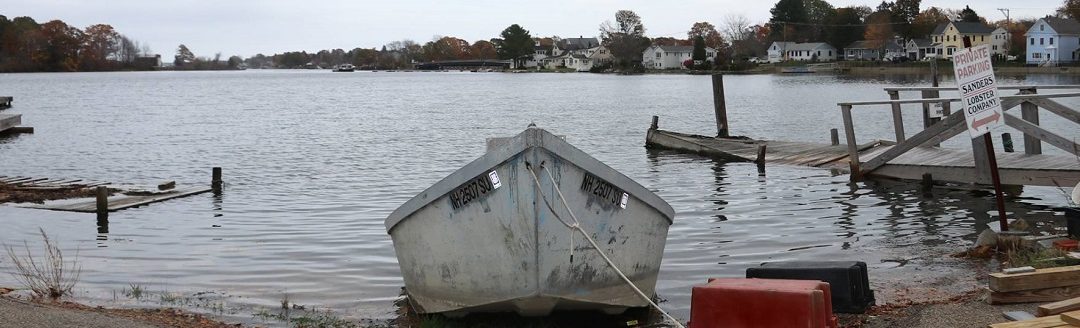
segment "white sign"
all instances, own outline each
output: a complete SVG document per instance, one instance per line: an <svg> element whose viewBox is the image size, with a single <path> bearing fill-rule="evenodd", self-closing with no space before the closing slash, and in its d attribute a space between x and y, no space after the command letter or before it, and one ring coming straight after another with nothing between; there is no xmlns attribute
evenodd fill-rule
<svg viewBox="0 0 1080 328"><path fill-rule="evenodd" d="M492 184L492 189L497 189L501 186L501 182L496 171L491 171L488 175L490 180Z"/></svg>
<svg viewBox="0 0 1080 328"><path fill-rule="evenodd" d="M990 46L986 44L956 51L953 56L954 72L961 95L968 130L972 138L976 138L988 132L993 128L1004 124L1003 112L1000 100L997 94L996 81L992 68Z"/></svg>

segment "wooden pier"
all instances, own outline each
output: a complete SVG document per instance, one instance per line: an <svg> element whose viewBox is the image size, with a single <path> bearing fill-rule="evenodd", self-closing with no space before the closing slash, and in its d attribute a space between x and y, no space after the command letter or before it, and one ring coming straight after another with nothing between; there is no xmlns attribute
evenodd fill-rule
<svg viewBox="0 0 1080 328"><path fill-rule="evenodd" d="M8 114L0 113L0 135L24 133L33 133L33 128L20 126L22 123L21 114ZM13 97L0 97L0 110L4 110L12 107Z"/></svg>
<svg viewBox="0 0 1080 328"><path fill-rule="evenodd" d="M721 81L714 76L714 99L718 130L717 137L692 135L661 130L655 116L646 136L646 147L699 154L724 160L820 167L847 171L856 180L869 176L917 180L928 179L960 183L990 184L990 170L985 164L986 152L981 138L972 139L972 149L952 149L937 147L941 142L965 133L966 125L962 111L950 112L951 104L961 100L956 98L938 98L938 91L955 91L955 88L927 87L885 88L891 100L881 101L839 103L844 119L845 145L840 145L836 130L832 130L832 144L727 137L729 131ZM1080 86L1004 86L1001 90L1019 90L1019 95L1001 96L1004 110L1021 108L1021 117L1005 113L1005 124L1024 133L1025 153L997 153L1001 183L1015 185L1072 186L1080 182L1080 145L1038 125L1040 108L1080 125L1080 112L1059 103L1054 99L1080 97L1080 93L1038 94L1039 89L1080 90ZM897 141L877 140L857 143L851 111L857 106L887 106L891 109ZM904 104L920 104L924 112L923 130L909 137L904 130L901 112ZM1063 150L1067 155L1042 154L1042 142ZM937 119L928 113L932 104L941 104L945 113L943 118ZM900 92L922 92L922 99L900 99Z"/></svg>

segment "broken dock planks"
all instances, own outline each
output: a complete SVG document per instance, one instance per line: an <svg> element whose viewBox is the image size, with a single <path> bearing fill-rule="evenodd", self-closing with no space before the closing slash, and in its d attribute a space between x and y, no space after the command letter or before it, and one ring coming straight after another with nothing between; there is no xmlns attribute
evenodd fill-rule
<svg viewBox="0 0 1080 328"><path fill-rule="evenodd" d="M730 161L757 161L759 145L765 145L764 163L770 163L809 166L814 167L847 168L848 150L846 146L820 143L730 138L711 137L694 135L656 129L648 129L646 147L657 149L673 150L694 153ZM870 151L885 146L887 142L875 141L858 146L860 151Z"/></svg>
<svg viewBox="0 0 1080 328"><path fill-rule="evenodd" d="M123 194L108 197L108 211L113 212L158 202L209 192L213 189L209 187L192 187L190 188L170 190L169 191L135 195L123 195ZM97 212L97 204L96 200L85 200L72 203L63 203L40 205L29 205L25 207L61 211L92 213Z"/></svg>

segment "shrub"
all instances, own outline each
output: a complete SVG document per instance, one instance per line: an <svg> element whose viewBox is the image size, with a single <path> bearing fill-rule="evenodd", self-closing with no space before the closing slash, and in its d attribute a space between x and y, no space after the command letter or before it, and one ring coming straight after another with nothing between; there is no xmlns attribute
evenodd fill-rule
<svg viewBox="0 0 1080 328"><path fill-rule="evenodd" d="M15 270L12 274L16 280L39 297L47 296L55 299L68 294L78 281L81 271L81 267L78 263L78 250L70 263L67 263L60 248L49 237L43 229L39 228L40 234L43 240L45 249L43 258L37 260L31 252L29 245L24 241L26 257L20 257L13 246L4 245L7 251Z"/></svg>

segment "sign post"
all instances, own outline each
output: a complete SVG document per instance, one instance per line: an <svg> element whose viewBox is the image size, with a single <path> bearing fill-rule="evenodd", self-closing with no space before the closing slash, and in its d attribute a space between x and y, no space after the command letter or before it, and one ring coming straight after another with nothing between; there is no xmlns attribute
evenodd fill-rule
<svg viewBox="0 0 1080 328"><path fill-rule="evenodd" d="M954 71L959 91L969 133L973 139L980 137L984 138L991 176L994 188L999 217L1000 231L1007 231L1008 227L996 158L992 142L992 136L988 133L991 129L1004 125L1004 114L1000 99L997 93L997 82L993 72L990 47L986 44L971 48L971 42L969 37L964 36L964 49L956 51L953 56Z"/></svg>

